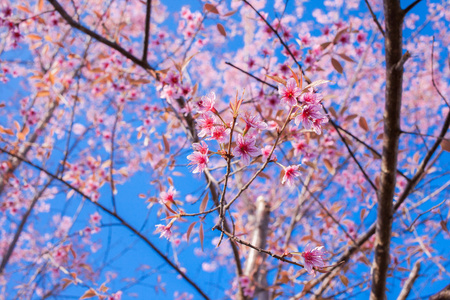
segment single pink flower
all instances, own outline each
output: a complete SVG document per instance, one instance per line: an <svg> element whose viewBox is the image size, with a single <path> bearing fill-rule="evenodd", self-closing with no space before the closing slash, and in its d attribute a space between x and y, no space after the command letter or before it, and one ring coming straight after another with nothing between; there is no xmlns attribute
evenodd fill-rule
<svg viewBox="0 0 450 300"><path fill-rule="evenodd" d="M175 200L174 199L177 193L177 192L172 185L167 192L165 191L161 192L160 195L160 203L163 204L169 204L174 203Z"/></svg>
<svg viewBox="0 0 450 300"><path fill-rule="evenodd" d="M197 123L200 129L200 131L198 134L199 137L210 136L213 129L216 122L216 118L214 116L206 115L208 114L203 114L197 121Z"/></svg>
<svg viewBox="0 0 450 300"><path fill-rule="evenodd" d="M300 176L299 165L292 165L285 168L284 169L285 174L284 175L281 182L283 185L286 181L289 186L293 186L294 185L294 181L296 177Z"/></svg>
<svg viewBox="0 0 450 300"><path fill-rule="evenodd" d="M273 146L268 145L261 149L261 152L264 160L268 160L266 159L268 158L271 151L273 147ZM271 160L277 160L277 158L275 154L273 153L272 152Z"/></svg>
<svg viewBox="0 0 450 300"><path fill-rule="evenodd" d="M314 92L313 88L311 88L308 92L301 95L300 101L305 103L308 104L317 104L321 102L323 98L321 94L317 93Z"/></svg>
<svg viewBox="0 0 450 300"><path fill-rule="evenodd" d="M228 128L223 127L225 126L214 126L212 130L209 138L207 138L207 140L211 140L212 139L216 140L220 143L224 143L228 141L230 132L231 130Z"/></svg>
<svg viewBox="0 0 450 300"><path fill-rule="evenodd" d="M294 78L290 78L286 83L286 87L279 83L278 92L281 97L281 101L283 101L292 106L296 104L297 104L297 99L301 94L301 90L297 86L296 82Z"/></svg>
<svg viewBox="0 0 450 300"><path fill-rule="evenodd" d="M214 92L210 92L208 95L202 96L200 101L197 102L198 112L201 113L205 113L209 111L216 112L215 108L214 108L216 96Z"/></svg>
<svg viewBox="0 0 450 300"><path fill-rule="evenodd" d="M209 153L209 149L207 144L203 141L199 142L201 143L194 143L192 146L194 150L195 151L200 152L202 154L207 155Z"/></svg>
<svg viewBox="0 0 450 300"><path fill-rule="evenodd" d="M164 225L160 224L154 226L158 229L156 229L155 234L157 233L161 233L160 238L164 237L168 240L170 240L172 236L171 227L172 227L172 223L171 223L167 225Z"/></svg>
<svg viewBox="0 0 450 300"><path fill-rule="evenodd" d="M267 129L268 125L263 121L260 120L260 116L255 114L256 115L251 115L247 110L244 114L243 120L244 120L246 124L245 131L248 131L250 128L254 128L258 129L263 130Z"/></svg>
<svg viewBox="0 0 450 300"><path fill-rule="evenodd" d="M305 267L309 274L310 273L314 273L313 267L317 267L315 268L320 268L324 267L324 257L328 253L324 250L324 246L316 247L314 249L310 250L309 245L304 252L303 251L301 255L303 258Z"/></svg>
<svg viewBox="0 0 450 300"><path fill-rule="evenodd" d="M201 173L206 168L207 164L209 161L208 155L197 151L196 151L193 153L186 157L191 162L187 165L191 165L195 166L194 170L191 172L196 173Z"/></svg>
<svg viewBox="0 0 450 300"><path fill-rule="evenodd" d="M298 125L302 123L305 129L309 130L313 129L317 134L321 134L321 124L328 122L328 118L321 112L321 108L322 108L320 104L308 104L304 105L300 113L296 116L295 120L295 124Z"/></svg>
<svg viewBox="0 0 450 300"><path fill-rule="evenodd" d="M237 145L233 150L233 155L236 157L241 157L243 164L248 165L250 164L251 158L256 156L259 155L260 151L259 149L255 147L255 139L247 136L243 137L242 135L239 135L236 141Z"/></svg>

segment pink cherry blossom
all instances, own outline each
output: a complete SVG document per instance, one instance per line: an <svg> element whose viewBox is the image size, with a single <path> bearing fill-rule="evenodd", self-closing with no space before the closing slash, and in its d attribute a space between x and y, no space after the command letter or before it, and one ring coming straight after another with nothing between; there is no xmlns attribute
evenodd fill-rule
<svg viewBox="0 0 450 300"><path fill-rule="evenodd" d="M173 186L170 186L169 190L168 191L164 191L160 193L160 203L163 204L167 204L174 203L174 197L176 196L177 192Z"/></svg>
<svg viewBox="0 0 450 300"><path fill-rule="evenodd" d="M255 147L255 139L251 137L239 135L236 141L237 145L233 150L233 155L236 157L241 157L242 163L245 165L249 165L252 157L254 157L260 154L260 153L259 149Z"/></svg>
<svg viewBox="0 0 450 300"><path fill-rule="evenodd" d="M203 171L206 167L208 162L209 162L208 152L209 152L207 144L203 141L200 143L194 143L193 146L195 152L186 157L191 162L187 165L191 165L195 166L194 170L191 172L196 173L203 172Z"/></svg>
<svg viewBox="0 0 450 300"><path fill-rule="evenodd" d="M210 135L212 135L206 140L212 140L212 139L217 141L220 143L224 143L228 141L230 132L231 130L228 128L223 127L225 126L214 126L212 130Z"/></svg>
<svg viewBox="0 0 450 300"><path fill-rule="evenodd" d="M310 250L308 246L304 252L303 251L301 255L303 258L305 267L309 274L314 273L315 273L313 268L321 268L325 266L324 261L324 257L328 253L324 250L324 246L315 247L314 249Z"/></svg>
<svg viewBox="0 0 450 300"><path fill-rule="evenodd" d="M196 151L197 151L203 154L207 155L209 151L208 145L203 141L199 142L201 143L195 143L192 145L195 152Z"/></svg>
<svg viewBox="0 0 450 300"><path fill-rule="evenodd" d="M293 186L295 183L295 178L299 176L300 176L299 165L292 165L285 168L284 169L285 174L284 175L281 182L283 185L286 181L288 185L289 186Z"/></svg>
<svg viewBox="0 0 450 300"><path fill-rule="evenodd" d="M158 229L156 229L155 234L160 233L161 233L160 238L164 237L168 240L170 240L172 236L171 227L172 227L172 223L171 223L167 225L164 225L160 224L154 226Z"/></svg>
<svg viewBox="0 0 450 300"><path fill-rule="evenodd" d="M296 104L297 104L297 99L301 94L301 90L297 86L296 82L294 78L290 78L286 83L286 87L281 84L279 84L278 88L278 92L281 97L281 101L283 101L289 105L292 106Z"/></svg>
<svg viewBox="0 0 450 300"><path fill-rule="evenodd" d="M309 92L302 94L300 98L300 101L305 103L308 104L317 104L321 102L323 98L321 94L315 93L313 89L310 89Z"/></svg>
<svg viewBox="0 0 450 300"><path fill-rule="evenodd" d="M209 111L215 112L216 111L214 107L216 98L216 96L214 92L210 92L209 94L201 97L201 101L200 99L197 103L197 108L199 113L205 113Z"/></svg>
<svg viewBox="0 0 450 300"><path fill-rule="evenodd" d="M264 160L267 160L271 151L273 147L274 146L266 145L265 147L261 149L261 152ZM275 154L273 153L271 157L271 160L277 160L277 158Z"/></svg>
<svg viewBox="0 0 450 300"><path fill-rule="evenodd" d="M267 125L264 121L261 121L260 116L256 114L254 115L250 114L247 110L244 114L243 120L244 120L246 124L245 131L250 130L248 129L253 128L263 130L267 129L268 126Z"/></svg>
<svg viewBox="0 0 450 300"><path fill-rule="evenodd" d="M308 104L303 106L300 113L296 116L295 120L295 124L298 125L302 123L304 128L309 130L313 129L317 134L321 134L321 124L328 122L328 118L321 112L321 108L322 108L320 104Z"/></svg>

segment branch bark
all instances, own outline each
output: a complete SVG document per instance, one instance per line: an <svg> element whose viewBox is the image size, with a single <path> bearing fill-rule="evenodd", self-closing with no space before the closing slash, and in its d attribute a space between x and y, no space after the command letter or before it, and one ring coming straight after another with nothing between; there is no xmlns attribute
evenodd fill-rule
<svg viewBox="0 0 450 300"><path fill-rule="evenodd" d="M398 300L406 300L416 279L418 278L420 269L420 261L417 261L414 265L414 266L410 274L401 291L397 299Z"/></svg>
<svg viewBox="0 0 450 300"><path fill-rule="evenodd" d="M263 254L254 249L250 249L244 270L244 274L250 278L251 278L254 273L254 280L257 286L255 292L254 297L259 300L269 300L269 293L267 289L267 281L266 276L267 272L263 265ZM269 225L270 207L267 201L261 196L259 196L256 202L257 207L256 209L255 216L256 222L251 243L257 247L261 248L265 248ZM261 263L257 264L260 258Z"/></svg>
<svg viewBox="0 0 450 300"><path fill-rule="evenodd" d="M402 31L403 15L399 0L384 0L385 28L386 26L385 39L386 67L386 83L384 119L384 130L383 147L380 177L380 187L378 191L378 203L375 248L375 254L372 266L372 284L370 300L385 299L386 283L387 273L390 261L390 244L392 228L393 210L393 200L395 191L400 130L400 123L402 91L403 67L397 67L402 58Z"/></svg>

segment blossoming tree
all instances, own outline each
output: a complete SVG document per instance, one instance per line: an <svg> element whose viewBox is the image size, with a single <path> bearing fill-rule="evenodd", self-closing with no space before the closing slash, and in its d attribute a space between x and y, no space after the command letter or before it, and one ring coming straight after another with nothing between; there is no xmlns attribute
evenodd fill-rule
<svg viewBox="0 0 450 300"><path fill-rule="evenodd" d="M445 138L450 124L449 95L450 1L330 0L319 2L250 0L181 2L176 1L140 0L0 0L0 245L0 299L45 299L49 298L148 299L253 299L386 298L406 299L407 295L442 297L450 280L448 250L449 190L450 140Z"/></svg>

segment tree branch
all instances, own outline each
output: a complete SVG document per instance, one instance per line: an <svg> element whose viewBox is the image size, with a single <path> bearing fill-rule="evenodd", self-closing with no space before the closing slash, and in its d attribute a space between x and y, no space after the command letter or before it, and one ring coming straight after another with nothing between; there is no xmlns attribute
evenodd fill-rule
<svg viewBox="0 0 450 300"><path fill-rule="evenodd" d="M145 27L144 44L143 55L142 60L143 62L147 62L148 50L150 34L150 26L152 7L152 0L147 0L146 11Z"/></svg>
<svg viewBox="0 0 450 300"><path fill-rule="evenodd" d="M50 177L62 183L69 188L74 191L79 195L86 199L106 213L113 217L117 220L125 227L138 237L146 244L151 248L171 267L193 287L204 299L210 299L196 283L194 282L176 265L165 255L145 236L126 221L120 216L116 213L110 210L104 206L100 203L93 200L79 189L75 187L71 184L58 176L35 164L22 157L19 156L3 148L0 148L0 152L5 153L20 160L44 173Z"/></svg>
<svg viewBox="0 0 450 300"><path fill-rule="evenodd" d="M423 0L417 0L415 1L408 6L403 10L403 16L404 16L415 6L420 2Z"/></svg>
<svg viewBox="0 0 450 300"><path fill-rule="evenodd" d="M382 34L384 36L385 36L385 32L382 27L377 18L371 7L369 2L367 1L369 0L365 0L365 2L370 12L372 17L378 28Z"/></svg>
<svg viewBox="0 0 450 300"><path fill-rule="evenodd" d="M47 0L52 4L55 9L61 16L70 26L81 31L86 34L90 36L102 44L106 45L122 54L124 56L143 68L148 71L155 79L159 80L159 74L155 72L156 70L146 62L136 57L123 48L118 44L107 39L102 36L79 23L74 20L64 9L59 3L58 1L54 0Z"/></svg>
<svg viewBox="0 0 450 300"><path fill-rule="evenodd" d="M397 299L398 300L406 300L411 290L416 279L418 278L420 269L420 260L415 263L413 268L410 274L401 291Z"/></svg>
<svg viewBox="0 0 450 300"><path fill-rule="evenodd" d="M400 0L384 0L384 10L386 29L385 41L386 71L386 82L384 122L383 148L380 175L380 188L378 193L377 225L376 229L375 252L372 268L372 284L370 300L380 300L385 298L387 273L390 261L390 244L392 228L393 210L393 201L396 183L399 138L400 134L400 123L402 92L403 68L397 68L398 63L402 60L402 27L403 21Z"/></svg>

